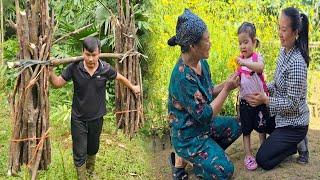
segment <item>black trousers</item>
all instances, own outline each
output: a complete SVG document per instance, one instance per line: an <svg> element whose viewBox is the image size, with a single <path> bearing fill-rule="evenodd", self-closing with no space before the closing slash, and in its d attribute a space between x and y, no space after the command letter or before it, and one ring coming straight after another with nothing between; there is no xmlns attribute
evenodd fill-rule
<svg viewBox="0 0 320 180"><path fill-rule="evenodd" d="M268 127L266 123L269 121L269 111L266 106L265 104L260 105L256 107L254 107L250 106L248 102L245 100L241 99L240 102L240 117L242 132L244 136L250 135L253 130L255 130L259 133L264 133L268 132Z"/></svg>
<svg viewBox="0 0 320 180"><path fill-rule="evenodd" d="M260 147L256 155L256 160L259 166L266 170L268 170L272 169L279 164L287 157L296 153L297 153L297 147L298 143L302 141L305 137L307 133L308 130L308 126L295 127L291 126L289 126L285 127L275 128L274 130L266 140ZM272 117L270 120L274 120Z"/></svg>
<svg viewBox="0 0 320 180"><path fill-rule="evenodd" d="M87 157L87 155L94 155L98 152L99 148L100 136L102 130L103 122L103 117L89 121L74 120L73 118L71 121L71 130L73 149L73 157L75 166L78 167L82 166L86 161Z"/></svg>

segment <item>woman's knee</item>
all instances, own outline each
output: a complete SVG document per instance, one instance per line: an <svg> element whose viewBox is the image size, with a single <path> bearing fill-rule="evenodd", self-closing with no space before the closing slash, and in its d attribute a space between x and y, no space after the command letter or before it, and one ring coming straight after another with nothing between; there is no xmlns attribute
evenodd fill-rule
<svg viewBox="0 0 320 180"><path fill-rule="evenodd" d="M198 163L194 164L194 172L196 175L197 176L203 179L230 179L232 176L234 172L234 166L232 162L227 159L224 159L222 158L217 161L213 160L202 161Z"/></svg>
<svg viewBox="0 0 320 180"><path fill-rule="evenodd" d="M216 178L217 179L230 179L232 176L234 172L234 166L232 162L228 161L223 164L219 165L220 164L216 164L212 166L213 170L210 172L213 172L212 177L217 177ZM214 179L216 179L214 178L212 178Z"/></svg>
<svg viewBox="0 0 320 180"><path fill-rule="evenodd" d="M267 155L260 150L259 149L256 155L256 161L259 166L263 169L265 170L269 170L273 168L273 167L269 162L269 160L270 158L266 156Z"/></svg>
<svg viewBox="0 0 320 180"><path fill-rule="evenodd" d="M230 161L229 160L227 164L226 162L224 173L224 176L228 178L231 178L234 172L234 166L232 162Z"/></svg>
<svg viewBox="0 0 320 180"><path fill-rule="evenodd" d="M257 164L263 169L266 170L270 170L274 168L275 167L267 162L260 162L260 164L257 160Z"/></svg>

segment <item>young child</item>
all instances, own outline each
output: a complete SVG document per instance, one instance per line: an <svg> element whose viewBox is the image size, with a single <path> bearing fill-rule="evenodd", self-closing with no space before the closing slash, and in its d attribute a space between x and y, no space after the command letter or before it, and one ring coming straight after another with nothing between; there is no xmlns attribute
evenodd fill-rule
<svg viewBox="0 0 320 180"><path fill-rule="evenodd" d="M255 158L252 153L251 148L251 142L250 135L254 128L259 134L260 143L262 144L266 137L266 121L269 116L267 108L265 104L254 107L250 106L246 100L247 96L250 94L260 92L264 92L268 94L263 74L264 64L262 56L254 51L254 48L258 46L259 42L256 38L256 30L254 24L245 22L238 28L238 36L240 51L241 53L237 60L240 67L238 68L237 72L240 78L240 118L242 126L244 149L245 153L244 164L247 170L254 170L257 168L257 164Z"/></svg>

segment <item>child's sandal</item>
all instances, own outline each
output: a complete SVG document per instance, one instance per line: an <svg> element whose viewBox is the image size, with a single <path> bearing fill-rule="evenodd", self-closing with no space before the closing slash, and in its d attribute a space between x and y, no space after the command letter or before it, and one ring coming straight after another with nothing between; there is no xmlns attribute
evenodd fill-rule
<svg viewBox="0 0 320 180"><path fill-rule="evenodd" d="M257 164L255 158L252 156L246 156L244 160L244 164L247 169L251 171L255 170L256 168L257 170Z"/></svg>

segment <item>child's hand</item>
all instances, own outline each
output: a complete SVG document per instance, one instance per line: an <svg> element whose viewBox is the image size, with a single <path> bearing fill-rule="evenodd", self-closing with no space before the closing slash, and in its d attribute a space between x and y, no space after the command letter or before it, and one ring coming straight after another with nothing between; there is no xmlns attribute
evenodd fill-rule
<svg viewBox="0 0 320 180"><path fill-rule="evenodd" d="M245 60L239 57L237 59L237 63L241 66L247 66L245 64Z"/></svg>
<svg viewBox="0 0 320 180"><path fill-rule="evenodd" d="M133 85L132 88L132 90L135 95L139 95L140 93L140 86L138 85Z"/></svg>

